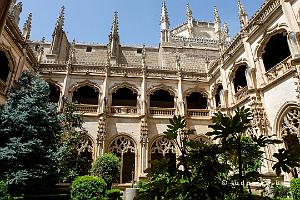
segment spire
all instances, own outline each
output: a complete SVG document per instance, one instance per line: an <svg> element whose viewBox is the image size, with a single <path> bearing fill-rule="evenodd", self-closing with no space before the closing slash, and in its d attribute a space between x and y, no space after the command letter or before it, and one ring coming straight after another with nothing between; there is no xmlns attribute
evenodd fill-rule
<svg viewBox="0 0 300 200"><path fill-rule="evenodd" d="M214 6L214 19L215 31L216 33L220 33L221 31L221 22L218 10L216 6Z"/></svg>
<svg viewBox="0 0 300 200"><path fill-rule="evenodd" d="M17 25L18 23L19 25L20 17L20 13L21 15L23 5L22 2L20 2L16 4L16 1L14 0L11 5L10 9L9 13L10 11L10 14L14 19Z"/></svg>
<svg viewBox="0 0 300 200"><path fill-rule="evenodd" d="M76 62L75 49L75 44L76 42L74 38L73 40L70 47L68 60L68 64L74 64Z"/></svg>
<svg viewBox="0 0 300 200"><path fill-rule="evenodd" d="M119 57L120 46L119 33L118 34L119 29L118 12L115 12L114 15L113 21L112 23L111 32L109 36L109 43L108 45L110 57L111 61L113 61L115 65L116 64L118 63Z"/></svg>
<svg viewBox="0 0 300 200"><path fill-rule="evenodd" d="M189 37L193 38L193 20L192 11L190 7L189 3L187 3L186 8L187 25L188 27Z"/></svg>
<svg viewBox="0 0 300 200"><path fill-rule="evenodd" d="M28 17L26 21L23 26L23 36L25 39L25 41L28 41L30 37L31 30L32 24L32 13L29 13Z"/></svg>
<svg viewBox="0 0 300 200"><path fill-rule="evenodd" d="M114 35L118 35L119 27L118 16L118 12L115 12L114 15L114 17L111 30L111 34Z"/></svg>
<svg viewBox="0 0 300 200"><path fill-rule="evenodd" d="M63 30L65 17L65 8L66 7L62 6L58 17L56 23L54 33L59 30Z"/></svg>
<svg viewBox="0 0 300 200"><path fill-rule="evenodd" d="M248 18L247 18L248 16L245 10L243 5L240 0L238 0L238 6L239 14L240 24L242 29L246 26L248 22Z"/></svg>
<svg viewBox="0 0 300 200"><path fill-rule="evenodd" d="M188 21L192 21L193 19L192 15L192 11L190 7L190 5L191 4L187 3L186 8L186 13L187 19Z"/></svg>
<svg viewBox="0 0 300 200"><path fill-rule="evenodd" d="M165 0L163 0L162 4L161 13L160 22L161 26L161 30L168 30L170 25L169 23L169 19L168 15L167 8Z"/></svg>

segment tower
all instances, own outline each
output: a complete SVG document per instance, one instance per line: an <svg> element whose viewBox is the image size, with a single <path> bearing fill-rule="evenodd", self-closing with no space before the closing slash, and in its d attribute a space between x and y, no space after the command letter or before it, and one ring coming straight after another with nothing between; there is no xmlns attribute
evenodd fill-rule
<svg viewBox="0 0 300 200"><path fill-rule="evenodd" d="M160 42L169 42L170 40L170 34L169 25L170 27L169 19L168 15L167 8L165 0L162 3L161 13L160 22L160 29L161 33Z"/></svg>

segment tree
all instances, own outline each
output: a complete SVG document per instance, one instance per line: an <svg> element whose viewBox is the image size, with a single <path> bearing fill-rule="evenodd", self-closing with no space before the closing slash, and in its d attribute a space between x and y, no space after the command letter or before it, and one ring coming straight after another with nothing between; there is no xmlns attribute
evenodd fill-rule
<svg viewBox="0 0 300 200"><path fill-rule="evenodd" d="M89 145L90 140L86 129L83 128L83 124L84 122L82 114L76 112L76 105L75 103L64 100L64 104L63 111L61 114L62 136L60 142L64 149L62 158L60 164L61 180L59 181L66 182L71 182L78 176L87 175L91 167L92 159L90 149L90 143Z"/></svg>
<svg viewBox="0 0 300 200"><path fill-rule="evenodd" d="M26 70L15 84L9 95L6 108L0 107L0 173L1 179L7 180L8 188L11 193L15 193L24 192L28 193L38 191L42 188L45 189L47 183L47 188L57 182L58 172L57 168L61 150L59 146L59 141L61 129L60 122L56 106L48 101L49 89L48 84L42 79L40 75L36 75Z"/></svg>
<svg viewBox="0 0 300 200"><path fill-rule="evenodd" d="M93 162L91 171L94 176L98 176L103 178L107 184L107 189L110 190L113 182L117 182L119 177L120 171L120 162L119 158L115 155L111 153L105 153L103 156L99 157Z"/></svg>

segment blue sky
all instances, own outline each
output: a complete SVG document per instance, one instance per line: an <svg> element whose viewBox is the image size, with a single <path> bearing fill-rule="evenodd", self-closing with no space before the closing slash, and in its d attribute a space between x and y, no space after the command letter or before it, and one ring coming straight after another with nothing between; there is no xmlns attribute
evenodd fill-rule
<svg viewBox="0 0 300 200"><path fill-rule="evenodd" d="M74 39L80 42L99 43L106 44L108 40L108 35L110 31L112 19L114 11L119 11L119 23L121 44L141 45L142 44L157 46L159 42L159 23L162 0L23 0L23 11L21 15L20 27L22 27L25 20L30 11L33 13L31 40L39 40L44 36L46 40L50 40L59 11L62 5L66 6L65 17L65 30L70 41ZM237 0L166 0L167 4L171 27L173 27L185 21L185 13L186 3L189 2L193 12L193 17L198 20L213 21L213 7L217 5L221 17L222 23L226 22L229 24L230 34L233 37L239 30L239 24L237 4ZM261 6L264 0L242 0L243 3L248 13L249 17Z"/></svg>

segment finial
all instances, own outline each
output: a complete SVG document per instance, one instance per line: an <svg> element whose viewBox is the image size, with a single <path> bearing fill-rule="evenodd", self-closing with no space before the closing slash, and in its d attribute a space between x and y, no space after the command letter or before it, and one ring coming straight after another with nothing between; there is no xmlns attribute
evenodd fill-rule
<svg viewBox="0 0 300 200"><path fill-rule="evenodd" d="M118 35L119 26L118 17L118 13L116 10L114 13L114 17L111 30L112 35Z"/></svg>
<svg viewBox="0 0 300 200"><path fill-rule="evenodd" d="M238 0L238 6L239 14L240 24L242 29L247 25L248 21L247 16L248 16L245 10L243 5L240 0Z"/></svg>
<svg viewBox="0 0 300 200"><path fill-rule="evenodd" d="M29 13L28 17L26 21L23 26L23 36L25 39L25 41L28 41L30 37L31 30L32 24L32 13Z"/></svg>
<svg viewBox="0 0 300 200"><path fill-rule="evenodd" d="M191 4L187 3L186 8L186 12L187 20L189 21L193 19L192 15L192 11L190 7L190 5Z"/></svg>
<svg viewBox="0 0 300 200"><path fill-rule="evenodd" d="M15 20L16 24L19 24L20 18L20 13L21 15L23 5L22 2L20 2L16 4L16 3L16 1L14 1L15 4L12 4L12 7L10 9L12 10L10 11L11 17L12 15Z"/></svg>
<svg viewBox="0 0 300 200"><path fill-rule="evenodd" d="M58 17L57 20L55 27L55 29L59 29L62 30L64 26L65 14L65 8L66 7L62 6Z"/></svg>
<svg viewBox="0 0 300 200"><path fill-rule="evenodd" d="M168 15L167 8L165 0L163 0L162 4L161 13L160 22L161 26L161 30L165 30L169 29L169 19Z"/></svg>
<svg viewBox="0 0 300 200"><path fill-rule="evenodd" d="M215 31L216 33L220 33L221 31L221 22L218 10L216 6L214 6L214 17Z"/></svg>

